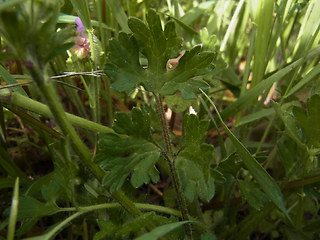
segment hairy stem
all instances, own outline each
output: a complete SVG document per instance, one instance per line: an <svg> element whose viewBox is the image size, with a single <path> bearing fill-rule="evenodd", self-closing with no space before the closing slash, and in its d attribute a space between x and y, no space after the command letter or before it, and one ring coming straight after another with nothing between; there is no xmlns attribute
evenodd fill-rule
<svg viewBox="0 0 320 240"><path fill-rule="evenodd" d="M173 157L173 153L169 131L168 125L167 121L165 117L165 114L162 102L161 97L160 95L154 94L156 102L158 112L161 122L163 132L163 136L165 140L166 148L168 155L171 159Z"/></svg>
<svg viewBox="0 0 320 240"><path fill-rule="evenodd" d="M171 140L169 132L168 123L166 119L161 97L160 95L154 94L154 95L156 102L157 108L161 123L163 132L163 136L165 140L166 148L166 152L162 152L162 156L167 162L169 166L172 179L176 193L177 197L178 205L181 212L182 218L183 221L187 221L189 220L188 211L185 199L182 190L178 174L177 173L174 164L174 156L172 148ZM190 224L186 224L185 226L187 234L192 238L192 231L191 226Z"/></svg>

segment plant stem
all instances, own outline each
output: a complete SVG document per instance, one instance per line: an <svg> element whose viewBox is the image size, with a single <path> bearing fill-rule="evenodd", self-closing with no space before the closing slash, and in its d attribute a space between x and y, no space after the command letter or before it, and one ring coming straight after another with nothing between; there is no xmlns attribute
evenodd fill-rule
<svg viewBox="0 0 320 240"><path fill-rule="evenodd" d="M98 181L101 183L105 174L104 170L102 169L92 161L92 155L88 148L82 141L79 136L76 132L71 123L67 118L62 105L59 98L58 94L56 92L52 82L46 82L45 80L44 73L39 66L35 65L28 69L30 74L35 82L36 82L39 89L43 95L49 107L51 112L55 119L58 125L61 129L64 135L68 136L73 144L73 148L75 152L79 153L80 160L81 160L84 166L88 168ZM111 193L112 197L129 212L132 216L136 217L141 215L142 213L134 204L130 199L125 196L123 192L119 191L115 191L117 192Z"/></svg>
<svg viewBox="0 0 320 240"><path fill-rule="evenodd" d="M50 118L55 118L48 106L44 104L22 95L17 92L9 92L4 93L2 89L0 97L0 101L5 106L13 105L18 107L41 115ZM69 113L65 113L65 116L70 123L74 126L87 130L95 132L106 133L111 133L116 134L112 129L108 127L94 122L78 116Z"/></svg>
<svg viewBox="0 0 320 240"><path fill-rule="evenodd" d="M162 155L167 162L169 166L171 174L172 179L176 193L177 197L178 205L181 212L183 222L184 221L189 221L188 210L186 205L186 201L183 194L178 174L177 173L174 164L174 157L172 148L170 135L169 132L168 123L165 117L165 114L162 102L161 96L160 94L158 95L154 93L154 95L156 102L157 108L161 123L163 132L163 136L165 141L166 147L166 151L168 152L162 152ZM186 224L185 226L187 234L192 238L192 231L191 226L190 224Z"/></svg>
<svg viewBox="0 0 320 240"><path fill-rule="evenodd" d="M163 132L163 136L165 140L166 148L169 158L171 158L173 157L173 153L169 131L168 125L167 121L165 117L165 114L162 102L161 97L160 95L154 94L156 102L157 108L161 123Z"/></svg>

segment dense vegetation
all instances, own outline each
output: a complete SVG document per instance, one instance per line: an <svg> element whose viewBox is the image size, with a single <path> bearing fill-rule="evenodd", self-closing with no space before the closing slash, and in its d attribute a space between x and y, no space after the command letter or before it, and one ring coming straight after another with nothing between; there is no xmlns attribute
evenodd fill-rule
<svg viewBox="0 0 320 240"><path fill-rule="evenodd" d="M169 0L165 1L149 0L8 0L0 2L0 135L0 208L2 213L0 223L0 239L149 239L199 239L203 240L226 239L320 239L319 190L320 176L319 165L320 143L320 44L320 0L221 0L205 1Z"/></svg>

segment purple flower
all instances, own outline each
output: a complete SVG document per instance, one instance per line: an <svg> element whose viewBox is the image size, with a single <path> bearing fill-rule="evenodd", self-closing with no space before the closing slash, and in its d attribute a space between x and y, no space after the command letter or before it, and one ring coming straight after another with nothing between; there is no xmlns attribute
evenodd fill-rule
<svg viewBox="0 0 320 240"><path fill-rule="evenodd" d="M84 34L85 29L81 20L78 16L77 18L76 16L75 21L77 25L77 30L80 36L83 36Z"/></svg>
<svg viewBox="0 0 320 240"><path fill-rule="evenodd" d="M85 32L85 29L79 17L77 17L76 16L75 21L77 25L77 28L76 28L79 35L80 36L75 37L76 45L73 46L71 50L81 59L85 58L86 57L90 54L90 42L88 37L87 34L83 33Z"/></svg>

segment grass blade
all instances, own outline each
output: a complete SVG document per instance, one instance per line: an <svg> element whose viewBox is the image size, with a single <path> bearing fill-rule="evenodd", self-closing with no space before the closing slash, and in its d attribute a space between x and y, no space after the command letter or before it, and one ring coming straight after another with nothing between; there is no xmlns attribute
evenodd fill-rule
<svg viewBox="0 0 320 240"><path fill-rule="evenodd" d="M82 22L84 26L87 31L92 29L90 14L88 5L86 0L70 0L74 8Z"/></svg>
<svg viewBox="0 0 320 240"><path fill-rule="evenodd" d="M267 57L268 53L268 45L269 41L272 31L272 25L273 11L274 1L266 0L260 0L257 8L253 11L254 20L257 24L257 34L255 43L254 60L253 69L252 86L256 85L262 81L268 61Z"/></svg>
<svg viewBox="0 0 320 240"><path fill-rule="evenodd" d="M27 178L26 174L12 161L10 156L6 150L5 148L0 145L0 165L10 176L15 177L19 177L23 179Z"/></svg>
<svg viewBox="0 0 320 240"><path fill-rule="evenodd" d="M64 23L71 24L75 24L75 22L76 16L65 14L61 14L58 16L57 23ZM101 24L101 28L105 29L106 30L114 32L116 31L115 29L110 27L104 23L99 23L99 22L95 20L91 20L91 25L95 27L99 27L99 24Z"/></svg>
<svg viewBox="0 0 320 240"><path fill-rule="evenodd" d="M240 111L248 106L251 102L256 100L261 93L266 89L270 88L274 82L276 82L283 78L284 76L301 65L304 62L309 59L319 55L320 53L320 46L318 46L311 50L307 56L303 58L301 58L285 67L275 73L249 90L244 94L235 102L231 104L222 111L221 114L222 119L226 119L230 117L237 112Z"/></svg>
<svg viewBox="0 0 320 240"><path fill-rule="evenodd" d="M48 240L53 239L54 236L62 230L74 219L78 217L84 213L82 212L78 212L70 216L64 220L62 221L51 229L50 231L43 235L35 237L27 238L25 239L30 240Z"/></svg>
<svg viewBox="0 0 320 240"><path fill-rule="evenodd" d="M295 47L294 52L293 54L295 59L296 59L303 56L306 50L310 49L313 44L317 34L315 33L319 31L320 20L319 16L320 6L320 1L310 1L307 11L304 16L302 24L299 32L297 45L296 43Z"/></svg>
<svg viewBox="0 0 320 240"><path fill-rule="evenodd" d="M218 110L213 102L204 91L200 89L214 108L217 114L220 121L231 140L233 144L244 163L259 185L279 209L290 219L287 211L285 205L281 191L279 187L275 181L267 172L257 161L252 155L245 147L235 136L229 129L223 121L220 115Z"/></svg>
<svg viewBox="0 0 320 240"><path fill-rule="evenodd" d="M320 64L318 64L306 75L293 87L292 88L286 96L283 97L286 98L290 96L299 90L305 85L315 78L320 72Z"/></svg>
<svg viewBox="0 0 320 240"><path fill-rule="evenodd" d="M245 116L241 118L241 120L234 126L238 127L245 124L252 122L267 116L274 114L274 109L272 108L268 109L264 109L260 111L256 112L253 113Z"/></svg>
<svg viewBox="0 0 320 240"><path fill-rule="evenodd" d="M106 3L109 7L112 12L112 16L113 15L120 26L122 31L123 31L126 33L130 33L131 31L128 26L127 21L128 23L128 18L122 6L120 1L116 0L110 0L106 1Z"/></svg>
<svg viewBox="0 0 320 240"><path fill-rule="evenodd" d="M18 212L19 194L19 178L16 178L14 190L11 207L9 220L8 231L7 240L12 240L14 239L16 223Z"/></svg>
<svg viewBox="0 0 320 240"><path fill-rule="evenodd" d="M165 15L171 18L179 25L180 25L181 28L185 30L188 34L192 35L196 35L200 34L196 31L190 26L184 23L184 22L177 18L171 15L163 13L160 12L160 13Z"/></svg>

